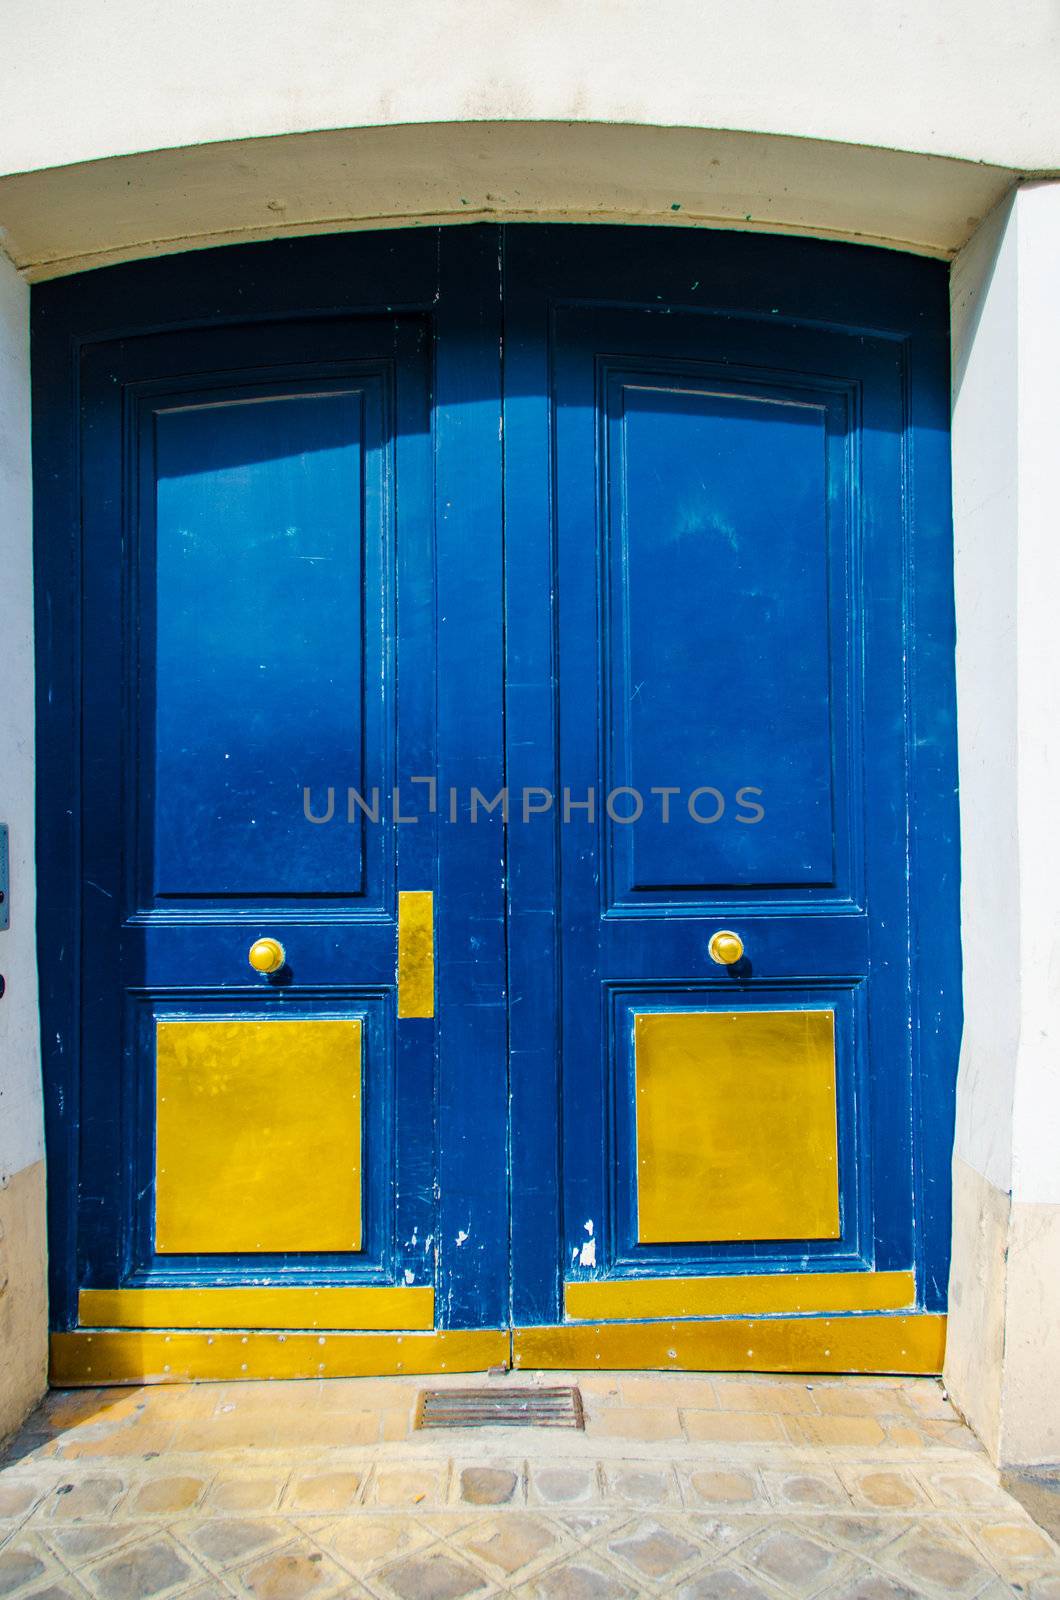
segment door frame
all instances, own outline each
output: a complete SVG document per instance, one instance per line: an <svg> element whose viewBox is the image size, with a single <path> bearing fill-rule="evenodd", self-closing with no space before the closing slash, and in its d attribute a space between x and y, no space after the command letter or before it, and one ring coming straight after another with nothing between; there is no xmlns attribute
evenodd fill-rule
<svg viewBox="0 0 1060 1600"><path fill-rule="evenodd" d="M908 371L904 535L911 973L918 1221L917 1306L931 1315L945 1310L950 1218L949 1162L961 1017L952 560L949 487L948 301L945 264L867 247L759 235L603 225L507 224L335 235L193 252L56 279L33 289L39 949L47 1143L52 1325L62 1337L76 1335L81 895L80 429L78 371L83 352L103 338L251 320L428 310L435 318L436 526L439 672L458 690L440 706L438 791L495 793L558 780L547 665L554 660L551 614L529 600L549 575L550 543L531 536L549 518L548 331L554 302L665 304L769 318L872 333L900 344ZM556 1033L558 970L554 938L542 930L540 892L556 884L555 828L512 828L506 844L496 812L469 828L440 829L437 974L449 997L438 1023L439 1209L438 1328L433 1351L364 1346L345 1355L346 1370L474 1370L510 1357L516 1365L719 1365L710 1325L655 1323L651 1337L569 1340L562 1313L561 1151ZM514 231L532 238L537 277L506 303L503 359L501 288L504 252ZM505 719L516 693L533 745L505 747ZM469 1087L466 1061L494 1058L509 1068ZM809 1360L809 1356L759 1351L757 1367ZM255 1370L291 1376L272 1345ZM460 953L485 930L473 978ZM674 1355L675 1327L695 1336ZM877 1345L860 1364L888 1364ZM482 850L487 828L496 836L496 850ZM116 1359L113 1376L136 1377Z"/></svg>

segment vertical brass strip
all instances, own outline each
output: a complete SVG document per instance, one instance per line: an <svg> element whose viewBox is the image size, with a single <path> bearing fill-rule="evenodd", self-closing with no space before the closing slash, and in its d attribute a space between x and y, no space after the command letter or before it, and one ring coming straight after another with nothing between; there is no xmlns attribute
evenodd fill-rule
<svg viewBox="0 0 1060 1600"><path fill-rule="evenodd" d="M432 891L401 891L398 898L398 1018L432 1018L434 1014L435 963L433 895Z"/></svg>

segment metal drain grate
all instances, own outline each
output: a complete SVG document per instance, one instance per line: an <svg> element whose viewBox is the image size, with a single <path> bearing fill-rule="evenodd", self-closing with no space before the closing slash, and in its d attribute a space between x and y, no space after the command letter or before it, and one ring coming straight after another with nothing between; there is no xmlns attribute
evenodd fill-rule
<svg viewBox="0 0 1060 1600"><path fill-rule="evenodd" d="M417 1428L488 1427L515 1427L584 1428L584 1415L580 1391L573 1386L514 1389L460 1389L426 1390L420 1392L416 1423Z"/></svg>

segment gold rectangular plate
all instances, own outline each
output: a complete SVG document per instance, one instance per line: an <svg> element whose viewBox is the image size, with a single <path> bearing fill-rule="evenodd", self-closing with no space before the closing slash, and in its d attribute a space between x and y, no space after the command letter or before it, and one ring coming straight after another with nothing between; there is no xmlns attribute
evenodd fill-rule
<svg viewBox="0 0 1060 1600"><path fill-rule="evenodd" d="M349 1252L361 1249L361 1022L357 1019L159 1021L157 1027L156 1188L156 1250L160 1253L235 1254L270 1252Z"/></svg>
<svg viewBox="0 0 1060 1600"><path fill-rule="evenodd" d="M57 1387L229 1380L285 1379L477 1372L508 1363L510 1347L508 1330L487 1329L415 1333L334 1333L204 1332L78 1331L51 1335L50 1382Z"/></svg>
<svg viewBox="0 0 1060 1600"><path fill-rule="evenodd" d="M654 1243L836 1238L840 1234L834 1038L834 1016L831 1010L642 1012L635 1017L636 1130L639 1242Z"/></svg>
<svg viewBox="0 0 1060 1600"><path fill-rule="evenodd" d="M162 1289L81 1289L78 1320L81 1327L193 1329L226 1329L429 1330L433 1328L434 1290L426 1286L310 1286L172 1288Z"/></svg>
<svg viewBox="0 0 1060 1600"><path fill-rule="evenodd" d="M936 1374L942 1371L947 1318L940 1314L778 1318L755 1321L731 1319L517 1328L513 1332L513 1364L516 1368L552 1370L602 1370L838 1372Z"/></svg>
<svg viewBox="0 0 1060 1600"><path fill-rule="evenodd" d="M430 1018L434 1016L435 971L433 893L429 891L401 891L398 897L398 1018Z"/></svg>
<svg viewBox="0 0 1060 1600"><path fill-rule="evenodd" d="M911 1271L878 1272L852 1271L745 1275L571 1281L565 1284L565 1313L571 1319L602 1320L764 1315L790 1313L905 1310L915 1305L915 1277Z"/></svg>

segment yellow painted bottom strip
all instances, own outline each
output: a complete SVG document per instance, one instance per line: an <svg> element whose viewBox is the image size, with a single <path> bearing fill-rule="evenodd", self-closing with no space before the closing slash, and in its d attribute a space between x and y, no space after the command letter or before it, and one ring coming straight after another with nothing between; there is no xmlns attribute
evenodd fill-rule
<svg viewBox="0 0 1060 1600"><path fill-rule="evenodd" d="M79 1326L85 1327L155 1329L265 1329L370 1331L385 1330L431 1331L434 1325L434 1290L429 1287L353 1286L226 1287L145 1289L84 1289L79 1293Z"/></svg>
<svg viewBox="0 0 1060 1600"><path fill-rule="evenodd" d="M603 1320L762 1315L789 1313L908 1310L915 1305L915 1279L912 1271L878 1272L835 1272L658 1278L568 1282L565 1286L565 1313L570 1319Z"/></svg>
<svg viewBox="0 0 1060 1600"><path fill-rule="evenodd" d="M342 1333L332 1334L217 1331L213 1333L182 1331L82 1330L52 1335L50 1382L57 1387L252 1379L295 1379L477 1372L509 1361L509 1331L487 1329L403 1334Z"/></svg>
<svg viewBox="0 0 1060 1600"><path fill-rule="evenodd" d="M935 1314L910 1315L856 1315L834 1318L778 1318L759 1321L733 1320L621 1323L520 1328L513 1331L513 1366L523 1369L828 1372L936 1374L942 1371L945 1344L946 1316Z"/></svg>

